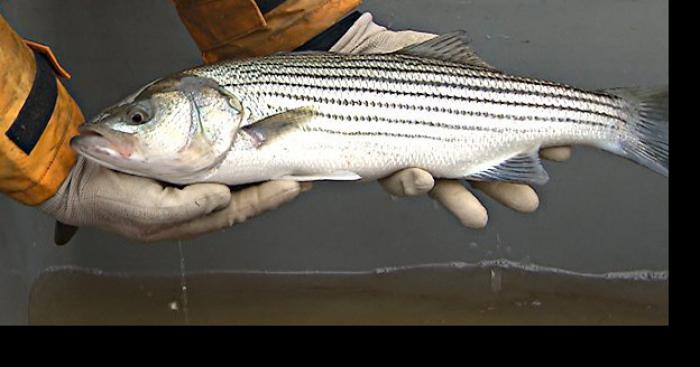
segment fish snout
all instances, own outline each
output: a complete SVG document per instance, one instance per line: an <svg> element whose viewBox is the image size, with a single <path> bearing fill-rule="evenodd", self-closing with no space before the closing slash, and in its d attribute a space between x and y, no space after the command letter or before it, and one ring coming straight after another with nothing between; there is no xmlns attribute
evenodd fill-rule
<svg viewBox="0 0 700 367"><path fill-rule="evenodd" d="M91 124L83 124L78 128L79 135L71 138L70 144L73 149L80 153L96 156L104 155L114 157L129 158L134 151L135 145L132 138L123 134L116 136L114 132L109 131L105 131L98 126Z"/></svg>

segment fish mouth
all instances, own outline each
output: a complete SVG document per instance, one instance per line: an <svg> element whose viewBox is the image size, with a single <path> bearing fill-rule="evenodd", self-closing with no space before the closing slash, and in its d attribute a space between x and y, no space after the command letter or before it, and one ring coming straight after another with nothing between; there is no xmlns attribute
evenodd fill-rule
<svg viewBox="0 0 700 367"><path fill-rule="evenodd" d="M134 144L124 136L122 137L114 137L113 134L103 132L97 127L82 125L79 129L80 135L73 137L70 142L71 147L79 153L98 159L128 159L134 151Z"/></svg>

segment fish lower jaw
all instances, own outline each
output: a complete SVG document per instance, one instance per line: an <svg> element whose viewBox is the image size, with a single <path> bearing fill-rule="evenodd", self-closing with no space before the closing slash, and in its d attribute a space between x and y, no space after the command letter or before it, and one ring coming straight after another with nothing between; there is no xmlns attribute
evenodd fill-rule
<svg viewBox="0 0 700 367"><path fill-rule="evenodd" d="M124 155L117 151L113 149L106 147L99 147L95 149L97 153L102 153L107 155L108 156L118 158L128 158L124 156Z"/></svg>

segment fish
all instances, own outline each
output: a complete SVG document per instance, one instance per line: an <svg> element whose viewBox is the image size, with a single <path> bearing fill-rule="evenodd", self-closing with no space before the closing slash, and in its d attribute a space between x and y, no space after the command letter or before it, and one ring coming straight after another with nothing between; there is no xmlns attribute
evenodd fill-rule
<svg viewBox="0 0 700 367"><path fill-rule="evenodd" d="M619 88L589 91L558 83L509 74L490 65L471 49L466 31L457 31L391 53L350 55L327 52L290 52L255 58L231 60L191 68L154 81L80 126L80 134L71 140L71 146L81 155L111 169L179 185L208 182L238 185L271 180L315 181L320 180L347 181L379 179L406 168L420 168L439 178L507 182L542 185L549 179L537 152L546 147L576 145L592 146L630 160L668 177L668 88L664 86Z"/></svg>

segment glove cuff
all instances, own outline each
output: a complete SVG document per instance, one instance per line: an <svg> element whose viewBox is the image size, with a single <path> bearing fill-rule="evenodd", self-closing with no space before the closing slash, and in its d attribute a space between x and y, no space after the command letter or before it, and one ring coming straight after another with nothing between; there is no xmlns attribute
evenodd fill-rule
<svg viewBox="0 0 700 367"><path fill-rule="evenodd" d="M82 191L77 185L81 182L80 178L86 174L86 159L79 155L73 168L60 186L59 186L54 195L42 203L38 206L40 210L49 215L66 224L79 225L83 223L74 223L68 218L76 217L72 212L75 205L71 200L71 197L79 197L76 195L71 195L71 192L77 192ZM83 210L88 210L88 208L83 208Z"/></svg>
<svg viewBox="0 0 700 367"><path fill-rule="evenodd" d="M364 13L346 33L339 40L330 50L333 52L355 54L365 54L388 53L393 52L413 44L422 42L435 37L435 34L407 30L401 31L393 31L378 25L373 21L373 17L371 13Z"/></svg>
<svg viewBox="0 0 700 367"><path fill-rule="evenodd" d="M361 53L357 49L361 46L363 46L368 39L374 35L381 32L386 31L386 28L378 25L374 23L372 13L366 12L359 17L352 26L337 42L329 51L341 53Z"/></svg>

